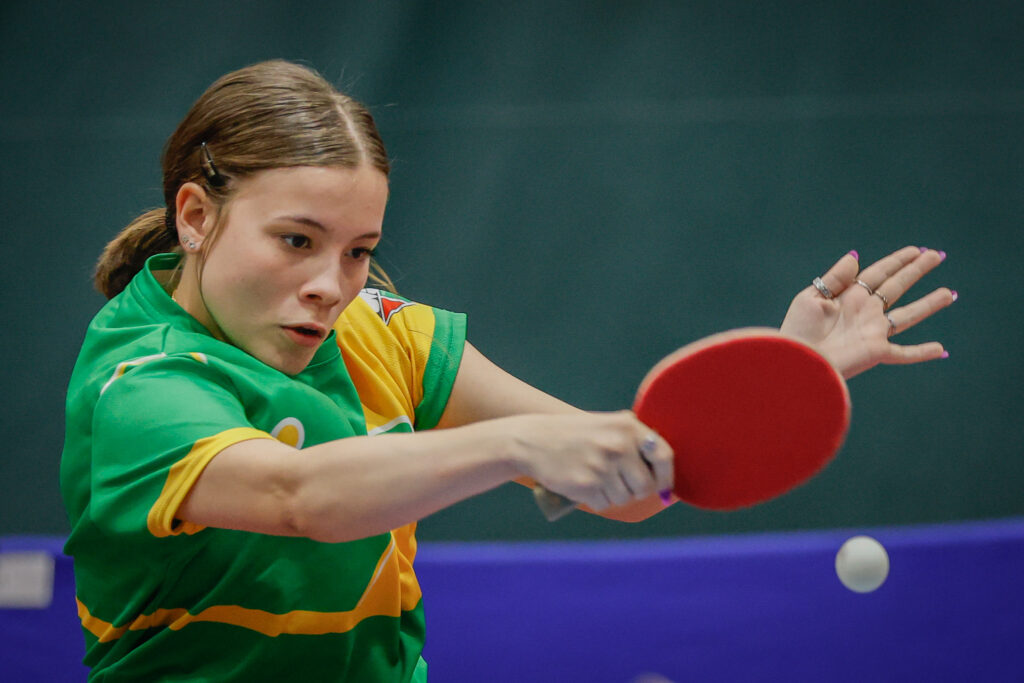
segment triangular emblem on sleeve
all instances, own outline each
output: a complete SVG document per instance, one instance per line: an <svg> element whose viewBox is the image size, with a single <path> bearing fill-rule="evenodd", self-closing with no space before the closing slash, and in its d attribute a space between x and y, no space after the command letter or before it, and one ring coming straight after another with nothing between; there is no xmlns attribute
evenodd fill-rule
<svg viewBox="0 0 1024 683"><path fill-rule="evenodd" d="M361 290L360 295L370 306L386 325L389 323L392 316L404 307L413 305L416 303L383 292L377 289L371 288Z"/></svg>

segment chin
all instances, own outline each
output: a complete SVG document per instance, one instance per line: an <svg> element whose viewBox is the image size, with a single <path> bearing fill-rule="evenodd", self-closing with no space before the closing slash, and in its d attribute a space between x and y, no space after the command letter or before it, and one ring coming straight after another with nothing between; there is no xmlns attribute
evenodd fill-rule
<svg viewBox="0 0 1024 683"><path fill-rule="evenodd" d="M265 364L287 375L296 375L303 371L312 360L312 354L308 357L298 358L291 356L284 356L276 354L260 354L251 352L249 353Z"/></svg>
<svg viewBox="0 0 1024 683"><path fill-rule="evenodd" d="M308 366L311 359L295 360L288 360L276 363L270 363L271 366L285 374L290 375L296 375L303 371Z"/></svg>

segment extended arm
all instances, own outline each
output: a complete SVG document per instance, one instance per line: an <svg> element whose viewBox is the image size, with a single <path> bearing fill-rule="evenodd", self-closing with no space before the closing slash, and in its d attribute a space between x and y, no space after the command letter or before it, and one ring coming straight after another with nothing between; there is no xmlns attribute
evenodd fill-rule
<svg viewBox="0 0 1024 683"><path fill-rule="evenodd" d="M663 507L654 492L671 487L671 451L663 441L652 455L653 475L637 452L649 431L628 412L602 414L582 412L509 376L468 346L439 429L409 434L349 438L304 448L300 458L290 446L268 439L255 439L228 446L209 462L180 508L176 517L196 524L337 542L357 539L398 527L511 480L538 481L553 490L616 518L639 519Z"/></svg>
<svg viewBox="0 0 1024 683"><path fill-rule="evenodd" d="M442 508L506 482L518 473L509 447L488 428L467 429L368 437L354 437L305 448L300 457L293 448L275 440L257 439L237 443L223 450L210 462L179 509L178 518L203 525L279 535L302 536L333 543L375 535L422 518Z"/></svg>

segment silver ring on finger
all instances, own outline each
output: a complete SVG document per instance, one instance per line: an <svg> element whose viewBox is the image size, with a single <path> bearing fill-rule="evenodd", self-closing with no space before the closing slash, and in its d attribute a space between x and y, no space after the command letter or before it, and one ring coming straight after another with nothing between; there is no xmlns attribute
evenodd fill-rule
<svg viewBox="0 0 1024 683"><path fill-rule="evenodd" d="M895 332L896 324L892 317L889 313L884 313L885 316L889 324L889 328L888 332L887 337L891 337Z"/></svg>
<svg viewBox="0 0 1024 683"><path fill-rule="evenodd" d="M879 291L876 290L872 292L873 295L878 297L883 303L883 310L887 310L890 305L888 299Z"/></svg>
<svg viewBox="0 0 1024 683"><path fill-rule="evenodd" d="M855 283L866 289L869 295L875 294L875 290L868 284L862 280L858 279L854 281Z"/></svg>
<svg viewBox="0 0 1024 683"><path fill-rule="evenodd" d="M813 278L812 284L825 299L830 300L834 298L833 294L820 277Z"/></svg>
<svg viewBox="0 0 1024 683"><path fill-rule="evenodd" d="M652 465L649 459L656 449L658 441L657 440L657 435L653 432L649 432L641 444L638 450L641 457L647 466L651 467Z"/></svg>

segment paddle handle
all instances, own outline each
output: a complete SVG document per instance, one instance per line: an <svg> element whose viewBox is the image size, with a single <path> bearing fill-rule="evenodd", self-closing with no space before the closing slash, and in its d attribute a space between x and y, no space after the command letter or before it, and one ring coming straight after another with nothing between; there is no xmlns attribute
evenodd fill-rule
<svg viewBox="0 0 1024 683"><path fill-rule="evenodd" d="M569 514L577 506L572 500L551 491L542 485L538 484L533 488L533 492L536 503L549 522L555 521Z"/></svg>

